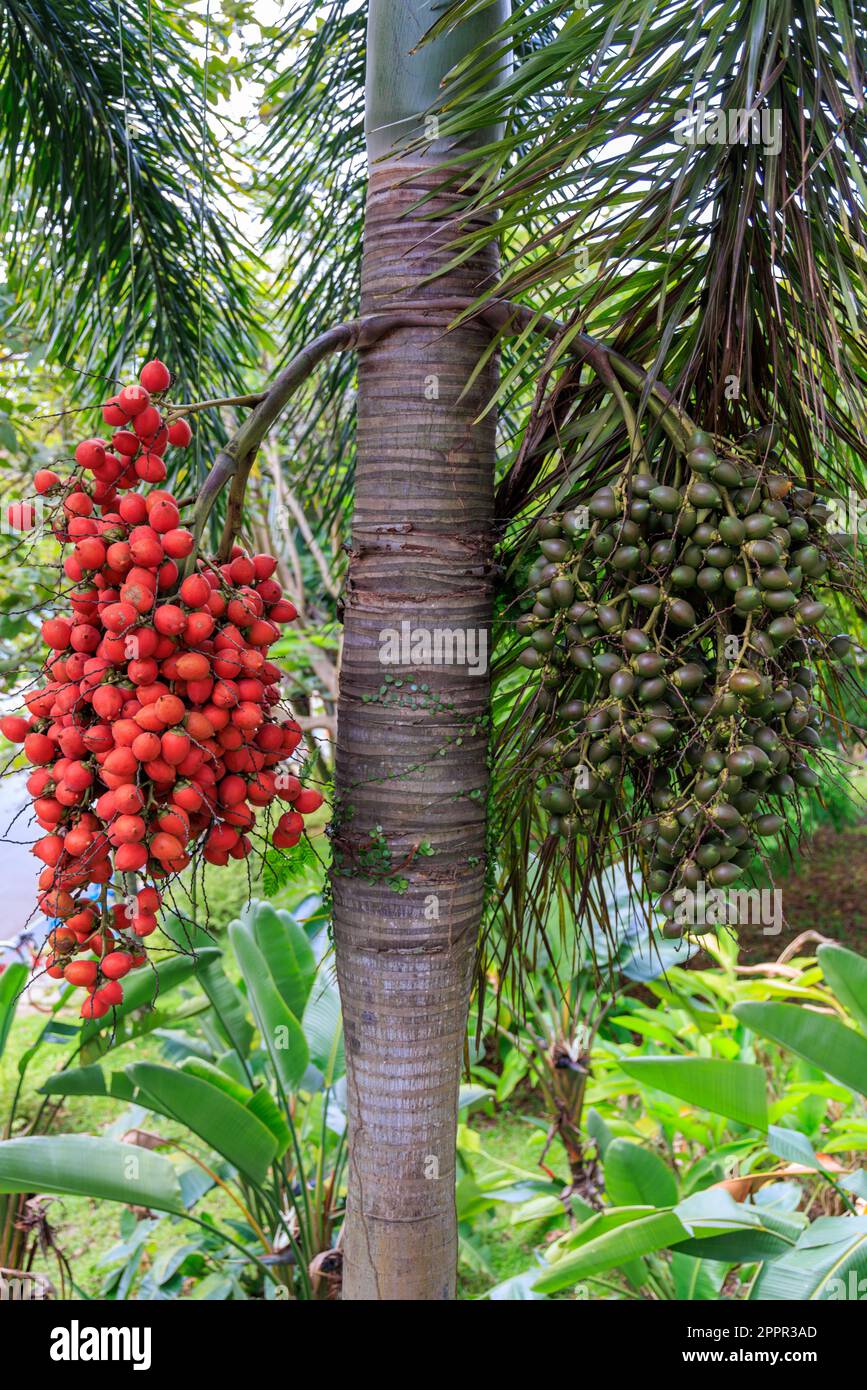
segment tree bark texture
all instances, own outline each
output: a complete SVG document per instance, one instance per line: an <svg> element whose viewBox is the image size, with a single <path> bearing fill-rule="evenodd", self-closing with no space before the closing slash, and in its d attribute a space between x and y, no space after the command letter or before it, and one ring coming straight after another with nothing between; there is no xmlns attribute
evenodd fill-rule
<svg viewBox="0 0 867 1390"><path fill-rule="evenodd" d="M355 507L345 603L345 629L338 718L333 881L335 943L346 1039L350 1137L349 1192L344 1254L344 1298L351 1300L442 1300L454 1297L457 1243L454 1187L457 1099L485 878L489 672L472 673L479 661L425 662L425 644L448 632L441 655L460 656L462 640L470 642L468 657L489 651L492 604L492 516L496 415L484 412L496 385L496 363L492 358L468 386L489 344L489 329L477 322L449 330L460 305L471 301L496 270L496 246L439 275L452 258L460 197L446 188L435 161L409 157L377 162L370 173L362 280L362 317L410 309L430 316L427 326L400 328L360 353ZM396 661L382 662L397 634L404 643Z"/></svg>

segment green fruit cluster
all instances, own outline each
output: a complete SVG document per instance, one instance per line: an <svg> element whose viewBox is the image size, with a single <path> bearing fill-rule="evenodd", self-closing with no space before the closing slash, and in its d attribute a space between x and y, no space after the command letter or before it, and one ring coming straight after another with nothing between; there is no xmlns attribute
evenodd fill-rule
<svg viewBox="0 0 867 1390"><path fill-rule="evenodd" d="M820 744L821 709L814 699L817 661L840 659L849 651L849 636L824 636L821 625L828 609L815 590L835 564L834 545L826 530L829 513L813 493L770 469L769 460L719 456L710 435L693 432L672 486L645 472L626 471L615 485L598 488L585 508L546 517L537 525L540 553L527 578L535 603L516 625L528 642L518 659L539 681L537 701L546 725L539 749L544 786L540 796L551 834L569 838L591 831L601 807L628 808L627 824L662 912L672 914L676 888L727 887L751 869L763 841L784 827L784 802L820 780L807 758Z"/></svg>

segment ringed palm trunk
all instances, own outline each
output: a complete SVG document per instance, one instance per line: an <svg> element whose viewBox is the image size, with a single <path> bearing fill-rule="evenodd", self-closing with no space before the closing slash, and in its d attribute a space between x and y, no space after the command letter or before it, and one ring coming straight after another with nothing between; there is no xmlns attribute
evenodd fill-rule
<svg viewBox="0 0 867 1390"><path fill-rule="evenodd" d="M490 342L480 323L447 331L461 306L473 300L497 268L493 239L476 257L448 271L459 200L438 169L446 150L438 140L404 154L447 71L503 20L504 0L440 41L409 54L438 15L430 0L371 0L368 33L367 133L370 167L362 282L362 316L408 310L421 324L396 331L362 353L359 364L357 472L338 716L333 877L335 944L347 1049L350 1151L343 1294L348 1300L440 1300L454 1297L457 1245L454 1186L457 1101L471 979L484 890L488 686L487 661L492 602L492 510L495 434L494 412L481 416L495 386L494 360L467 386ZM438 636L449 665L425 661Z"/></svg>

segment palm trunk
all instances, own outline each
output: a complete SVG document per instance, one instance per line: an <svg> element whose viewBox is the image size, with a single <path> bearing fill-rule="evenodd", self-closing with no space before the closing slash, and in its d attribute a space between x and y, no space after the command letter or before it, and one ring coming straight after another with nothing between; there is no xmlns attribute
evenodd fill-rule
<svg viewBox="0 0 867 1390"><path fill-rule="evenodd" d="M436 16L427 0L373 0L370 8L368 126L371 161L362 281L362 315L412 308L430 323L394 332L360 355L356 495L348 579L338 721L333 874L335 942L347 1048L350 1137L349 1188L344 1257L344 1298L355 1300L441 1300L454 1296L457 1244L454 1191L457 1100L471 978L484 889L488 686L487 661L492 599L492 516L495 420L492 410L479 419L495 387L496 365L492 359L465 391L490 339L478 323L446 332L460 305L470 302L497 269L495 244L446 274L459 199L436 170L442 148L400 157L444 72L502 18L502 5L410 59L408 51ZM439 633L450 665L426 661L425 641L435 644Z"/></svg>

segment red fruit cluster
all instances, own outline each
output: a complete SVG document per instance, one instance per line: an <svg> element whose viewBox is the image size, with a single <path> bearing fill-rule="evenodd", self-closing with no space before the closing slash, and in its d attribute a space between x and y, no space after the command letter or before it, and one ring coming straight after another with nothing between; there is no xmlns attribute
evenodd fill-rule
<svg viewBox="0 0 867 1390"><path fill-rule="evenodd" d="M62 568L72 584L68 611L43 621L42 635L50 651L45 663L46 682L25 697L28 714L0 719L0 728L35 767L27 781L36 821L45 832L32 851L44 863L39 879L40 909L65 923L51 934L48 972L89 990L81 1016L99 1018L122 999L121 976L143 960L141 941L156 929L161 897L154 884L186 868L197 854L216 866L249 856L257 811L280 797L292 807L280 816L272 840L277 848L298 844L305 815L319 808L323 798L280 767L302 738L296 722L277 718L279 670L267 657L281 625L298 616L273 577L277 561L267 554L248 556L238 546L220 567L201 557L183 579L178 564L192 554L195 538L181 523L177 500L166 490L132 491L138 481L159 482L166 475L161 456L168 443L188 445L191 431L182 418L166 424L151 397L167 389L172 378L162 362L152 361L141 371L141 384L126 387L102 408L105 420L119 428L112 441L86 439L75 451L79 469L67 482L46 469L35 475L38 492L63 494L52 524L66 551ZM153 881L138 888L108 912L81 895L88 886L108 884L116 874L140 875ZM71 959L88 952L97 959Z"/></svg>

